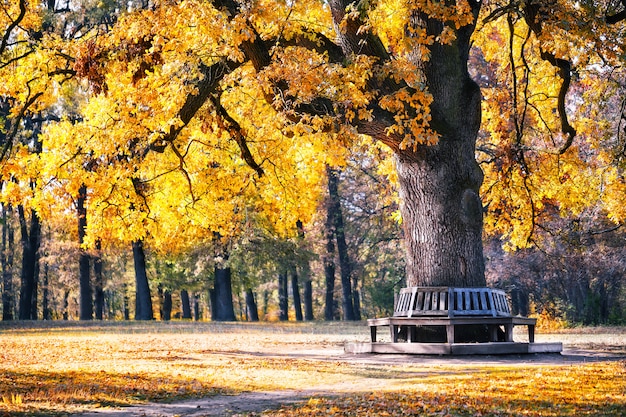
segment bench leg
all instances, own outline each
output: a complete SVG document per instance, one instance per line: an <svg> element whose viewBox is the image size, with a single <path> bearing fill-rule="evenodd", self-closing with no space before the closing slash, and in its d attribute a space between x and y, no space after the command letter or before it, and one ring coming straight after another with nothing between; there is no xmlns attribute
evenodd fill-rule
<svg viewBox="0 0 626 417"><path fill-rule="evenodd" d="M529 343L534 343L535 327L535 325L528 325L528 331Z"/></svg>
<svg viewBox="0 0 626 417"><path fill-rule="evenodd" d="M514 326L511 324L506 324L505 327L505 341L508 342L513 342L513 330Z"/></svg>
<svg viewBox="0 0 626 417"><path fill-rule="evenodd" d="M376 342L377 340L377 326L370 326L371 340L371 342Z"/></svg>
<svg viewBox="0 0 626 417"><path fill-rule="evenodd" d="M417 326L409 326L407 332L407 341L410 342L408 343L417 341Z"/></svg>
<svg viewBox="0 0 626 417"><path fill-rule="evenodd" d="M447 324L449 325L446 325L447 341L449 343L454 343L455 341L455 325L451 324Z"/></svg>
<svg viewBox="0 0 626 417"><path fill-rule="evenodd" d="M398 336L399 326L395 325L390 325L390 331L391 341L394 343L396 343L398 339Z"/></svg>

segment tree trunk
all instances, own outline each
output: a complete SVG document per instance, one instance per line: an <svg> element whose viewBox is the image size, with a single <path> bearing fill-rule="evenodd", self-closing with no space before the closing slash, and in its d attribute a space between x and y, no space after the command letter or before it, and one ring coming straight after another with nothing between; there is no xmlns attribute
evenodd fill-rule
<svg viewBox="0 0 626 417"><path fill-rule="evenodd" d="M93 298L91 281L90 276L90 256L82 247L86 236L87 218L87 212L85 204L87 197L87 187L83 184L79 189L77 201L78 231L79 244L81 245L79 255L79 264L80 312L79 314L80 320L93 320Z"/></svg>
<svg viewBox="0 0 626 417"><path fill-rule="evenodd" d="M302 321L303 317L301 301L299 285L297 270L294 268L291 272L291 284L293 296L293 301L295 313L296 321Z"/></svg>
<svg viewBox="0 0 626 417"><path fill-rule="evenodd" d="M13 212L9 205L2 204L2 217L3 221L2 242L2 246L0 255L2 264L3 288L2 296L3 310L3 321L9 321L14 319L14 309L15 305L13 289L13 272L14 250L14 237L13 226L8 215Z"/></svg>
<svg viewBox="0 0 626 417"><path fill-rule="evenodd" d="M127 284L125 282L123 285L123 316L126 321L130 320L130 300L129 300Z"/></svg>
<svg viewBox="0 0 626 417"><path fill-rule="evenodd" d="M63 303L63 320L68 320L69 318L69 299L70 293L69 289L64 290Z"/></svg>
<svg viewBox="0 0 626 417"><path fill-rule="evenodd" d="M471 35L475 26L469 25L457 30L457 39L450 45L441 45L436 41L430 48L430 60L424 61L417 55L417 62L423 70L427 86L433 98L431 106L431 125L440 137L438 144L431 146L418 145L416 149L396 150L396 159L406 251L407 285L471 287L486 285L482 244L483 207L478 193L483 179L482 172L475 159L475 144L481 120L481 94L478 86L469 76L467 66ZM438 36L443 28L442 23L416 13L413 23L425 29L429 35ZM477 14L480 7L476 5L473 10Z"/></svg>
<svg viewBox="0 0 626 417"><path fill-rule="evenodd" d="M135 316L135 320L153 320L153 309L147 274L145 253L142 240L132 242L134 264L136 285L136 295Z"/></svg>
<svg viewBox="0 0 626 417"><path fill-rule="evenodd" d="M32 209L30 215L30 229L28 226L23 206L18 206L18 213L20 222L22 253L22 262L21 281L19 311L19 320L37 320L37 294L39 267L39 249L41 241L41 225L38 215Z"/></svg>
<svg viewBox="0 0 626 417"><path fill-rule="evenodd" d="M183 289L182 291L181 289L181 296L182 318L185 319L190 319L192 318L191 314L191 310L189 294L187 290Z"/></svg>
<svg viewBox="0 0 626 417"><path fill-rule="evenodd" d="M43 282L43 292L42 299L43 297L42 308L42 320L52 320L52 313L49 304L49 267L48 262L44 263Z"/></svg>
<svg viewBox="0 0 626 417"><path fill-rule="evenodd" d="M308 321L314 320L313 309L313 298L310 263L309 263L308 259L303 262L301 269L301 274L304 281L303 288L304 319ZM303 224L299 219L296 224L299 240L300 242L304 241L305 234Z"/></svg>
<svg viewBox="0 0 626 417"><path fill-rule="evenodd" d="M254 322L258 322L259 320L258 310L254 295L254 294L251 288L248 288L246 291L245 301L246 299L246 308L248 319L248 321Z"/></svg>
<svg viewBox="0 0 626 417"><path fill-rule="evenodd" d="M351 272L351 264L348 253L347 245L345 237L345 231L338 187L339 183L339 178L336 171L327 166L328 186L329 195L328 216L332 218L332 228L337 244L337 250L339 257L339 261L342 289L342 305L343 319L351 321L355 319L353 303Z"/></svg>
<svg viewBox="0 0 626 417"><path fill-rule="evenodd" d="M103 320L104 315L105 303L104 287L103 264L101 249L101 242L99 239L95 242L97 254L93 257L94 273L94 282L95 296L94 300L95 312L95 318L98 320Z"/></svg>
<svg viewBox="0 0 626 417"><path fill-rule="evenodd" d="M216 267L215 270L215 280L214 295L212 299L212 302L214 310L214 320L219 321L235 321L236 319L234 312L234 309L232 293L231 270L229 267L224 268Z"/></svg>
<svg viewBox="0 0 626 417"><path fill-rule="evenodd" d="M325 291L325 307L324 314L326 322L334 320L335 303L334 300L335 274L335 245L333 227L333 217L330 210L327 208L326 219L324 229L324 237L326 241L326 251L323 256L322 260L324 269L325 281L326 286Z"/></svg>
<svg viewBox="0 0 626 417"><path fill-rule="evenodd" d="M163 292L163 300L162 307L161 318L163 321L167 321L171 320L172 304L172 294L170 290L166 290L164 291Z"/></svg>
<svg viewBox="0 0 626 417"><path fill-rule="evenodd" d="M278 276L279 303L279 321L288 321L288 277L286 273L279 273Z"/></svg>
<svg viewBox="0 0 626 417"><path fill-rule="evenodd" d="M354 320L359 321L362 319L361 313L360 294L359 290L356 289L356 283L353 286L353 302L354 316ZM355 280L356 281L356 277Z"/></svg>
<svg viewBox="0 0 626 417"><path fill-rule="evenodd" d="M193 299L193 316L195 321L199 321L200 319L200 303L198 294L194 294Z"/></svg>

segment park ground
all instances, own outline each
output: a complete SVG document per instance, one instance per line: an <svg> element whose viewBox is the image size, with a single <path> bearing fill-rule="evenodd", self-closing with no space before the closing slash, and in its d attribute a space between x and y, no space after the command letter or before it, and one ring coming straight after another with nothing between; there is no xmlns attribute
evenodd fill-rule
<svg viewBox="0 0 626 417"><path fill-rule="evenodd" d="M626 327L564 329L536 335L538 342L562 341L565 347L562 354L451 357L396 355L350 355L343 352L345 342L367 341L369 332L365 323L230 323L152 322L146 323L19 322L0 324L0 416L53 415L79 415L83 417L154 416L373 416L622 416L626 415Z"/></svg>

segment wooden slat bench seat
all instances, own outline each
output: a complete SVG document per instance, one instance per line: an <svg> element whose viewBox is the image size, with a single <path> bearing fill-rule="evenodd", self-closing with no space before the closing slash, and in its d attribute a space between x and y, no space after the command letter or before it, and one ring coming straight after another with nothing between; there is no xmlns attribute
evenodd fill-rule
<svg viewBox="0 0 626 417"><path fill-rule="evenodd" d="M498 330L502 328L504 332L504 342L513 342L513 326L527 326L529 343L534 343L534 331L537 319L512 316L504 291L488 288L423 287L410 287L401 289L398 296L392 317L369 319L367 323L370 327L372 343L377 341L377 328L383 326L389 326L391 340L394 344L399 341L399 334L404 330L407 342L414 342L418 340L418 333L424 329L435 326L445 327L447 343L455 343L456 326L483 325L489 329L489 342L499 342Z"/></svg>

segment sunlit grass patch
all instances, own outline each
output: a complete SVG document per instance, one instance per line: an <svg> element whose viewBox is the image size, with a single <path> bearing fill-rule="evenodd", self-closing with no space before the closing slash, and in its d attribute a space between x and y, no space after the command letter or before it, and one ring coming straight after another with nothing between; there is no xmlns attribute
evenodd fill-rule
<svg viewBox="0 0 626 417"><path fill-rule="evenodd" d="M515 367L478 370L470 373L438 375L414 381L419 388L411 388L408 381L400 390L378 392L329 398L313 398L305 405L284 408L259 414L266 417L349 416L480 416L488 417L505 416L557 416L566 417L589 416L624 416L626 408L626 361L618 362L560 366L532 366L528 369Z"/></svg>
<svg viewBox="0 0 626 417"><path fill-rule="evenodd" d="M316 389L323 395L338 396L334 399L314 399L303 408L293 408L275 412L275 416L316 415L367 415L399 415L406 410L406 415L474 415L557 416L596 415L619 416L616 410L624 406L624 363L606 361L584 365L536 365L527 360L507 362L507 366L470 360L451 363L441 360L436 364L425 364L418 358L388 364L350 359L341 356L343 342L369 338L367 326L362 323L278 323L272 324L175 322L171 323L59 323L19 323L22 327L0 324L0 416L21 414L64 414L89 408L125 406L150 402L168 402L209 396L219 393L235 394L247 391L303 390Z"/></svg>

